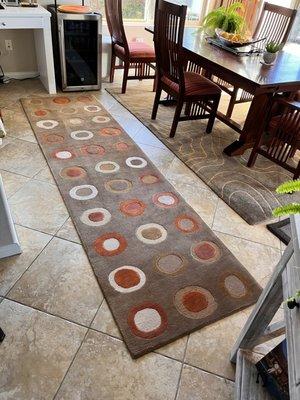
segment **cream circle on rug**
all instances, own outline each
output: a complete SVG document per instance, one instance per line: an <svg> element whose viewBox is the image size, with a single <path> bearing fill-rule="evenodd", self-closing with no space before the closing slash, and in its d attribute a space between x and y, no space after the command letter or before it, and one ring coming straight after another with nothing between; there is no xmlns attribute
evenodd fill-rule
<svg viewBox="0 0 300 400"><path fill-rule="evenodd" d="M87 105L89 106L85 106L84 109L85 111L92 112L92 113L101 111L101 108L99 106L95 105Z"/></svg>
<svg viewBox="0 0 300 400"><path fill-rule="evenodd" d="M143 287L146 281L146 277L143 271L136 267L132 266L122 266L112 271L109 275L109 282L112 287L117 291L123 293L129 293L138 290Z"/></svg>
<svg viewBox="0 0 300 400"><path fill-rule="evenodd" d="M109 117L101 116L96 116L92 118L92 121L96 123L105 123L110 121L110 118Z"/></svg>
<svg viewBox="0 0 300 400"><path fill-rule="evenodd" d="M78 200L88 200L93 198L97 196L98 192L98 191L95 186L86 184L85 185L81 185L73 187L70 191L69 193L72 198Z"/></svg>
<svg viewBox="0 0 300 400"><path fill-rule="evenodd" d="M119 171L120 167L116 162L110 161L102 161L98 163L97 163L95 167L95 170L98 172L105 174L109 174L114 173Z"/></svg>
<svg viewBox="0 0 300 400"><path fill-rule="evenodd" d="M144 308L136 313L134 317L134 322L137 329L142 332L148 333L153 331L157 329L161 326L162 320L160 315L158 311L152 308Z"/></svg>
<svg viewBox="0 0 300 400"><path fill-rule="evenodd" d="M72 118L68 121L73 125L81 125L83 122L84 121L80 118Z"/></svg>
<svg viewBox="0 0 300 400"><path fill-rule="evenodd" d="M55 157L59 159L69 159L73 157L73 155L70 151L64 150L60 150L62 151L58 151L55 153Z"/></svg>
<svg viewBox="0 0 300 400"><path fill-rule="evenodd" d="M39 121L35 124L39 127L45 129L52 129L59 125L58 121L52 120L41 120L43 121Z"/></svg>
<svg viewBox="0 0 300 400"><path fill-rule="evenodd" d="M147 224L141 225L141 226L137 228L136 233L137 238L144 243L149 244L157 244L162 242L166 239L167 235L167 233L166 229L162 226L158 224L154 223L149 223Z"/></svg>
<svg viewBox="0 0 300 400"><path fill-rule="evenodd" d="M144 159L140 157L130 157L126 159L126 165L132 168L145 168L143 167L147 166L147 161Z"/></svg>
<svg viewBox="0 0 300 400"><path fill-rule="evenodd" d="M111 214L107 209L103 208L92 208L94 209L89 209L83 212L80 218L81 221L85 224L89 226L93 226L97 227L98 226L102 226L108 223L111 219Z"/></svg>
<svg viewBox="0 0 300 400"><path fill-rule="evenodd" d="M102 245L104 249L105 250L110 252L115 251L120 247L120 243L118 239L114 238L109 238L105 240L104 239L103 245Z"/></svg>
<svg viewBox="0 0 300 400"><path fill-rule="evenodd" d="M72 131L70 134L71 137L76 140L87 140L93 138L93 136L94 136L92 132L85 130L78 130L76 131Z"/></svg>

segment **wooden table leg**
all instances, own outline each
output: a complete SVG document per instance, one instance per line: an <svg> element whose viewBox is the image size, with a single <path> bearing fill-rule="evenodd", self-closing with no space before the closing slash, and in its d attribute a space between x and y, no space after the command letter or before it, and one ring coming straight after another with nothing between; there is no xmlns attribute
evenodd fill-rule
<svg viewBox="0 0 300 400"><path fill-rule="evenodd" d="M264 122L269 110L270 101L273 96L273 92L268 92L255 95L251 103L251 105L239 139L228 146L222 151L229 156L233 156L242 155L248 148L252 148L257 139L261 134L264 128Z"/></svg>

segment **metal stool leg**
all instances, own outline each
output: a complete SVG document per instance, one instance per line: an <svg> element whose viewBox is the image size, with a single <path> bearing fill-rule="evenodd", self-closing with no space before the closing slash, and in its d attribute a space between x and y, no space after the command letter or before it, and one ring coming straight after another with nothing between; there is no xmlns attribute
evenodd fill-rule
<svg viewBox="0 0 300 400"><path fill-rule="evenodd" d="M0 327L0 343L4 340L5 336L5 335L2 329Z"/></svg>

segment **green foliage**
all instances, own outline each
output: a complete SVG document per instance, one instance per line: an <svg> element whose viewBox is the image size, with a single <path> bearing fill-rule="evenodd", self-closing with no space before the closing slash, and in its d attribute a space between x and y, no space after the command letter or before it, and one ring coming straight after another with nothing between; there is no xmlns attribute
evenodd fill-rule
<svg viewBox="0 0 300 400"><path fill-rule="evenodd" d="M277 43L273 41L272 41L268 43L267 44L265 48L267 52L272 53L276 53L281 50L282 50L283 46L283 44Z"/></svg>
<svg viewBox="0 0 300 400"><path fill-rule="evenodd" d="M214 34L216 28L219 28L227 32L232 33L240 33L244 30L245 26L245 20L241 13L244 12L244 5L239 2L235 2L227 8L222 6L214 10L207 14L202 23L202 27L206 32L210 34Z"/></svg>
<svg viewBox="0 0 300 400"><path fill-rule="evenodd" d="M277 217L286 216L286 215L295 214L300 214L300 203L293 203L278 207L273 210L273 215ZM292 181L289 181L282 184L276 189L276 192L280 194L292 194L292 193L300 191L300 180L296 180Z"/></svg>
<svg viewBox="0 0 300 400"><path fill-rule="evenodd" d="M300 191L300 181L299 179L297 180L291 180L284 183L277 187L276 191L279 194L289 194L298 191Z"/></svg>

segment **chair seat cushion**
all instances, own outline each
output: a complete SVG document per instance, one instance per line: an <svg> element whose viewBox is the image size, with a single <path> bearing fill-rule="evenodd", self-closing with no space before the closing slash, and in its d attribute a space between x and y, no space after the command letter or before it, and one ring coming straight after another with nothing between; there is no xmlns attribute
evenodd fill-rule
<svg viewBox="0 0 300 400"><path fill-rule="evenodd" d="M185 84L185 97L191 97L205 95L216 95L221 94L221 90L218 85L217 85L210 80L199 74L192 72L184 72ZM173 81L166 77L162 77L162 81L171 88L174 92L179 92L179 84Z"/></svg>
<svg viewBox="0 0 300 400"><path fill-rule="evenodd" d="M155 61L155 52L153 46L143 42L130 42L128 44L130 56L130 58L138 59L142 59L146 58L148 59L152 59L152 61ZM116 55L118 56L118 54L122 56L125 56L125 51L123 47L119 45L115 44L114 48L115 50Z"/></svg>

